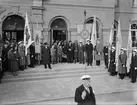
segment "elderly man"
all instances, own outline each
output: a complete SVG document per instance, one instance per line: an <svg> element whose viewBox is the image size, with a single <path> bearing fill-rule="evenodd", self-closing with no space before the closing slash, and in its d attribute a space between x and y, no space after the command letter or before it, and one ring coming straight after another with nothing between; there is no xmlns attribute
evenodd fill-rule
<svg viewBox="0 0 137 105"><path fill-rule="evenodd" d="M90 85L90 76L88 75L83 75L81 78L81 79L83 83L83 84L76 89L75 94L75 102L79 103L77 104L80 105L96 105L96 103L95 94L94 94L91 86Z"/></svg>

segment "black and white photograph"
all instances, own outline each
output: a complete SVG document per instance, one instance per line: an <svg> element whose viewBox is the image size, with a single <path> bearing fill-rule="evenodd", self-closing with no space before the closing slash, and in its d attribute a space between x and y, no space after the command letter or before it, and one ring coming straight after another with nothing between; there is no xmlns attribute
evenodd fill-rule
<svg viewBox="0 0 137 105"><path fill-rule="evenodd" d="M0 0L0 105L137 105L137 0Z"/></svg>

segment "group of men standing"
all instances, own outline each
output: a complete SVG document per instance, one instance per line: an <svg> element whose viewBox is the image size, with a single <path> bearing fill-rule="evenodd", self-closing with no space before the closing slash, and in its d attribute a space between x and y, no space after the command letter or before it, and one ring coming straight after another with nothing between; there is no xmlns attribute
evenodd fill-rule
<svg viewBox="0 0 137 105"><path fill-rule="evenodd" d="M115 57L116 55L116 50L114 46L111 46L111 48L109 51L109 47L108 45L104 47L104 59L106 67L107 68L108 66L108 71L111 76L113 76L117 75L119 79L124 79L125 76L129 76L127 77L131 78L131 82L134 83L136 82L137 72L137 49L134 47L133 46L132 53L131 62L129 70L128 71L127 64L127 49L123 48L120 49L120 53L118 57L118 58L117 62Z"/></svg>

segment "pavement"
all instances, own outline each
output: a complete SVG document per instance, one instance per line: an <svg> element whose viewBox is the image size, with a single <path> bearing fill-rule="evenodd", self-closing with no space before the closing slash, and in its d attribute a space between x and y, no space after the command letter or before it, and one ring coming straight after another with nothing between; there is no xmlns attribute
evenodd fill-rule
<svg viewBox="0 0 137 105"><path fill-rule="evenodd" d="M75 90L81 83L80 77L85 73L91 75L91 86L92 86L96 96L97 100L97 105L116 105L114 104L121 105L135 105L137 102L137 83L131 83L129 78L127 77L123 80L119 79L115 76L109 76L106 69L105 69L104 65L99 66L101 67L95 66L88 66L88 67L84 65L76 63L77 64L71 64L64 63L60 64L52 65L53 70L47 69L45 70L43 65L35 67L36 68L30 68L24 71L20 71L18 76L12 76L10 73L6 73L2 81L2 84L0 84L0 105L58 105L56 104L63 105L76 105L75 101L74 103L74 98Z"/></svg>

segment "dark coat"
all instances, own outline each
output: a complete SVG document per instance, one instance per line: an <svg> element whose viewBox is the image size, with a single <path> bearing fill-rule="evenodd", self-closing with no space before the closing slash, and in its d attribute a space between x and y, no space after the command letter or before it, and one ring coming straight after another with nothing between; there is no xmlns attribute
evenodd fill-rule
<svg viewBox="0 0 137 105"><path fill-rule="evenodd" d="M127 56L124 52L124 54L120 54L119 56L118 63L118 73L122 74L126 74L127 72L126 65L127 57Z"/></svg>
<svg viewBox="0 0 137 105"><path fill-rule="evenodd" d="M96 45L95 48L95 60L101 60L102 58L102 47L100 43Z"/></svg>
<svg viewBox="0 0 137 105"><path fill-rule="evenodd" d="M49 64L50 62L50 55L51 57L50 53L50 49L51 48L47 47L47 50L45 46L42 46L42 56L43 64Z"/></svg>
<svg viewBox="0 0 137 105"><path fill-rule="evenodd" d="M108 57L108 47L104 46L103 50L104 56L104 57Z"/></svg>
<svg viewBox="0 0 137 105"><path fill-rule="evenodd" d="M133 56L135 57L132 56L131 61L130 69L131 68L130 74L131 78L131 82L134 82L132 83L136 82L137 69L134 68L137 68L137 55Z"/></svg>
<svg viewBox="0 0 137 105"><path fill-rule="evenodd" d="M35 48L32 44L30 47L30 55L31 65L33 66L35 63Z"/></svg>
<svg viewBox="0 0 137 105"><path fill-rule="evenodd" d="M115 51L112 52L111 50L110 55L110 60L109 65L108 72L113 73L117 72L116 71L115 56Z"/></svg>
<svg viewBox="0 0 137 105"><path fill-rule="evenodd" d="M86 44L86 51L87 57L91 58L91 57L93 53L93 45L91 44L87 45L89 44Z"/></svg>
<svg viewBox="0 0 137 105"><path fill-rule="evenodd" d="M77 104L80 105L96 105L96 103L95 94L94 94L91 86L89 87L90 91L90 95L87 91L87 89L86 91L83 85L82 85L78 87L75 92L75 102L79 103ZM81 96L83 91L85 90L87 95L86 96L84 100L83 100Z"/></svg>
<svg viewBox="0 0 137 105"><path fill-rule="evenodd" d="M11 70L12 72L20 70L19 69L19 65L18 58L18 56L19 58L18 53L15 53L11 52Z"/></svg>

